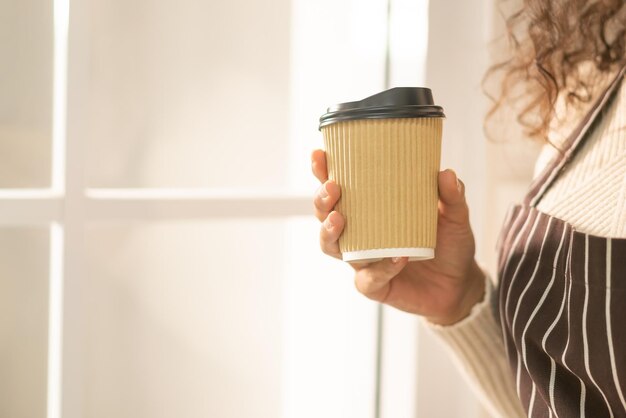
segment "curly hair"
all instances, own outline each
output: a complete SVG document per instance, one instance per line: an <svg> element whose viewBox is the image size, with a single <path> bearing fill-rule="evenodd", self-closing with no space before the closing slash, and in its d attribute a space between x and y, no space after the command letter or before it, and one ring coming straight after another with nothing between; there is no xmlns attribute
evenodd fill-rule
<svg viewBox="0 0 626 418"><path fill-rule="evenodd" d="M613 72L626 62L625 52L626 32L626 0L523 0L523 6L511 13L505 13L504 8L512 6L509 0L500 0L499 9L505 20L508 44L507 57L487 70L483 83L484 91L493 103L485 119L486 134L491 137L488 127L490 119L502 108L509 106L513 109L517 121L527 136L544 141L548 140L548 133L555 114L557 99L561 96L567 109L579 109L592 100L601 82L602 77ZM488 94L486 82L497 78L495 94Z"/></svg>

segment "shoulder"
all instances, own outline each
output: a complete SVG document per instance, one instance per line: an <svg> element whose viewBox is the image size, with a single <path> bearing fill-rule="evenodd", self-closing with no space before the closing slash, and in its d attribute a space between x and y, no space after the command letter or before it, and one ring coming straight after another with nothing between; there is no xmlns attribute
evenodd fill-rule
<svg viewBox="0 0 626 418"><path fill-rule="evenodd" d="M539 209L551 215L569 222L581 231L593 234L616 237L626 236L626 83L623 82L614 98L599 115L598 121L588 134L570 162L559 175L538 204ZM553 146L547 145L544 149L537 161L535 173L539 172L558 151Z"/></svg>

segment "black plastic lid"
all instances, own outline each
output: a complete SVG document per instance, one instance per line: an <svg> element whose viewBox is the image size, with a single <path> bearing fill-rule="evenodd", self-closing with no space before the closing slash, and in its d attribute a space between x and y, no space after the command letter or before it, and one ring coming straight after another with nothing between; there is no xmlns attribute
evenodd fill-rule
<svg viewBox="0 0 626 418"><path fill-rule="evenodd" d="M396 87L368 97L360 101L343 103L328 108L327 113L320 117L320 128L338 122L361 119L411 118L438 117L445 117L442 107L434 105L431 89L426 88L412 87Z"/></svg>

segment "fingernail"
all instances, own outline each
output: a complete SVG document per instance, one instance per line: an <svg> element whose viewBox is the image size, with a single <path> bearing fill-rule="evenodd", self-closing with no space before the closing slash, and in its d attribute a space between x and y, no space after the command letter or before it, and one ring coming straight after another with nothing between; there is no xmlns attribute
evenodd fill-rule
<svg viewBox="0 0 626 418"><path fill-rule="evenodd" d="M324 222L324 225L327 230L331 230L333 227L334 226L332 222L328 216Z"/></svg>
<svg viewBox="0 0 626 418"><path fill-rule="evenodd" d="M394 257L390 260L393 261L391 262L395 264L399 262L401 258L399 257Z"/></svg>
<svg viewBox="0 0 626 418"><path fill-rule="evenodd" d="M456 180L457 184L457 188L460 193L462 189L462 185L459 179L458 180L458 176Z"/></svg>
<svg viewBox="0 0 626 418"><path fill-rule="evenodd" d="M325 198L328 197L328 192L326 188L327 187L326 184L324 184L321 189L320 192L320 196L321 198Z"/></svg>

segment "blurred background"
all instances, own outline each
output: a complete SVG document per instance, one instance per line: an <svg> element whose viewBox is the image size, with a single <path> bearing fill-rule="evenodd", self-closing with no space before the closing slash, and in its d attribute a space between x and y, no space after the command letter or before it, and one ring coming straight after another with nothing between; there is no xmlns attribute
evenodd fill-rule
<svg viewBox="0 0 626 418"><path fill-rule="evenodd" d="M494 265L494 244L505 209L521 195L531 175L536 146L509 141L487 142L481 126L487 104L480 81L494 54L487 46L503 31L495 0L239 0L223 1L177 0L0 0L0 418L312 417L343 418L487 417L440 345L422 328L418 318L379 306L356 293L349 266L320 254L317 222L312 215L312 197L317 185L310 171L310 151L323 146L317 120L329 105L362 98L394 85L432 87L436 103L445 108L443 167L454 168L466 183L480 260L487 268Z"/></svg>

